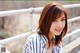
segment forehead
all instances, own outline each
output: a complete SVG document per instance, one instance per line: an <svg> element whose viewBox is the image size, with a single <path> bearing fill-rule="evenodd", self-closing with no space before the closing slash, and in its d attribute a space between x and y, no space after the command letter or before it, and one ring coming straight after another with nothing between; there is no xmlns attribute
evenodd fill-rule
<svg viewBox="0 0 80 53"><path fill-rule="evenodd" d="M64 12L59 13L58 16L57 14L55 19L60 19L58 18L62 19L60 18L65 18L65 16Z"/></svg>
<svg viewBox="0 0 80 53"><path fill-rule="evenodd" d="M60 18L64 18L65 16L65 14L63 12L60 17Z"/></svg>

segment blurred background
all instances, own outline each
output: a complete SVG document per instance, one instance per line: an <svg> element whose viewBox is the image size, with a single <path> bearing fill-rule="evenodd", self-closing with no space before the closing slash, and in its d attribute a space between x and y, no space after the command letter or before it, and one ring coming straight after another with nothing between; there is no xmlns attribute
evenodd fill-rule
<svg viewBox="0 0 80 53"><path fill-rule="evenodd" d="M0 40L1 40L15 36L19 35L20 34L28 32L32 30L37 29L38 25L38 21L41 13L41 10L40 12L36 12L28 13L24 12L26 13L20 13L12 15L8 15L7 17L6 13L7 12L3 13L4 14L6 15L4 16L3 17L1 12L0 15ZM34 8L43 7L48 3L53 1L50 0L16 0L18 1L14 0L1 0L0 3L0 12L15 10L25 9ZM4 46L5 46L10 53L22 53L23 46L27 37L14 41L11 42L3 45ZM75 7L77 8L69 8L67 9L68 15L68 19L69 19L80 16L80 7ZM68 28L69 26L68 31L67 33L69 33L73 31L75 31L75 30L80 28L80 20L79 20L72 22L68 24ZM75 4L80 4L80 1L78 0L53 0L56 1L62 4L62 5ZM69 42L73 40L74 39L75 40L74 36L73 38L69 40ZM75 53L79 53L79 51L78 51ZM79 33L78 36L76 37L79 37ZM80 48L78 49L79 50L80 50Z"/></svg>

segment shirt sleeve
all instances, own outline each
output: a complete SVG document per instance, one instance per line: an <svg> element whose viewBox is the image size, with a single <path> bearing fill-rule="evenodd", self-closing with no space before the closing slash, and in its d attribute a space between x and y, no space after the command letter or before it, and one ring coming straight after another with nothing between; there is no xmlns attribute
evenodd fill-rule
<svg viewBox="0 0 80 53"><path fill-rule="evenodd" d="M30 47L31 47L29 40L28 43L27 41L23 48L23 53L31 53L31 51L32 51Z"/></svg>
<svg viewBox="0 0 80 53"><path fill-rule="evenodd" d="M33 38L33 36L27 39L26 43L23 48L23 53L41 53L41 49L42 50L40 46L41 46L40 41L38 40L40 40L38 36L37 38L36 34Z"/></svg>

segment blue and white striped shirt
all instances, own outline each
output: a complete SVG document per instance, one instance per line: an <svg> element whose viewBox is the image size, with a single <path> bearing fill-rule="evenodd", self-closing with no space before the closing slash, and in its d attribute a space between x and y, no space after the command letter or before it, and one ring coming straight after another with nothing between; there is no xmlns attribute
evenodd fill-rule
<svg viewBox="0 0 80 53"><path fill-rule="evenodd" d="M39 34L35 33L36 34L33 34L27 39L25 44L23 48L23 53L48 53L47 49L46 48L46 44L48 41L46 37L41 35L41 37ZM62 49L62 45L61 44L58 46L53 46L52 53L63 53Z"/></svg>

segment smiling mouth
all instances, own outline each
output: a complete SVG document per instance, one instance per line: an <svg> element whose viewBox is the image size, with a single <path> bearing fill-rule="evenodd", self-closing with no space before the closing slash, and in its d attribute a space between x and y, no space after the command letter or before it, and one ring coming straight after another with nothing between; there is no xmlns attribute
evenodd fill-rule
<svg viewBox="0 0 80 53"><path fill-rule="evenodd" d="M61 32L61 29L54 29L58 32Z"/></svg>

